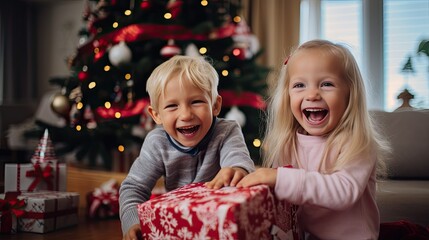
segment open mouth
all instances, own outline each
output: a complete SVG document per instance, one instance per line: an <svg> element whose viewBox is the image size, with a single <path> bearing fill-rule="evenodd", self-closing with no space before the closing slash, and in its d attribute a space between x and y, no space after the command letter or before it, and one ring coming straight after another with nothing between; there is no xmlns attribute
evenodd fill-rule
<svg viewBox="0 0 429 240"><path fill-rule="evenodd" d="M198 131L198 130L200 126L198 125L194 125L196 126L190 126L177 128L177 132L178 131L183 134L186 135L190 135Z"/></svg>
<svg viewBox="0 0 429 240"><path fill-rule="evenodd" d="M306 117L307 118L309 122L319 122L323 120L327 115L328 114L328 110L324 109L319 109L319 108L317 109L304 109L303 112Z"/></svg>

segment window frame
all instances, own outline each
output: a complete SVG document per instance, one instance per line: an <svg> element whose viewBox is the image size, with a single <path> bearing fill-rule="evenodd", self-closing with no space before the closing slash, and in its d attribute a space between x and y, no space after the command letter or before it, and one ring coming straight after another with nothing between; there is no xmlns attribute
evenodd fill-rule
<svg viewBox="0 0 429 240"><path fill-rule="evenodd" d="M362 74L366 82L365 82L367 93L368 108L374 110L384 110L384 104L385 93L384 88L384 72L383 68L384 64L383 53L383 0L376 1L372 0L362 0L362 25L363 29L362 46L362 61L360 66ZM321 0L301 0L300 39L300 43L313 39L321 37L321 25L320 21L321 17Z"/></svg>

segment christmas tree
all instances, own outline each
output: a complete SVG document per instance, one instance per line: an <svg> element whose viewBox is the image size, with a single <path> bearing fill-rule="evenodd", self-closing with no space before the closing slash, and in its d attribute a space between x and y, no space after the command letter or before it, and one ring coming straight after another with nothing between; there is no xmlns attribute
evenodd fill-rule
<svg viewBox="0 0 429 240"><path fill-rule="evenodd" d="M57 154L75 151L77 160L87 158L91 166L96 165L95 159L102 157L105 169L111 169L115 151L122 152L134 144L141 145L147 132L154 128L154 124L145 111L149 101L145 88L146 80L154 68L174 55L203 55L210 58L220 77L219 92L223 99L223 109L220 117L235 119L241 124L246 143L253 159L258 165L262 120L262 114L265 107L264 99L268 69L255 61L261 53L257 40L240 14L240 1L216 0L94 0L87 1L83 14L84 27L79 33L80 39L76 54L68 59L67 63L70 69L70 75L66 77L55 77L50 80L52 84L59 85L63 90L52 99L52 109L67 121L67 127L59 128L38 122L49 129L53 142L60 143L61 147L56 150Z"/></svg>

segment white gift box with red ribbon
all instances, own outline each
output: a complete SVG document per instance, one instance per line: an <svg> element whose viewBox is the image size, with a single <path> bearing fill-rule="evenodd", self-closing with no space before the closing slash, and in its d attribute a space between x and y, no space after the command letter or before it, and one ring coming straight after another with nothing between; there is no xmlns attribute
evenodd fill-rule
<svg viewBox="0 0 429 240"><path fill-rule="evenodd" d="M76 225L78 221L79 194L74 192L40 191L42 192L29 192L21 193L17 198L25 201L24 213L18 220L18 231L25 232L44 233L54 231L66 227ZM0 198L2 198L1 194Z"/></svg>
<svg viewBox="0 0 429 240"><path fill-rule="evenodd" d="M32 192L33 191L47 190L56 191L66 191L67 172L65 163L60 163L57 161L52 160L52 161L19 164L5 164L5 192L12 191Z"/></svg>

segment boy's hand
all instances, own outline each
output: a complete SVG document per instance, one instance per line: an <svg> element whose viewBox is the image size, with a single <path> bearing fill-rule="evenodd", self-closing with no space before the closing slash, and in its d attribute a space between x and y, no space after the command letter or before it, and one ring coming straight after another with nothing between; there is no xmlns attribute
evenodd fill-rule
<svg viewBox="0 0 429 240"><path fill-rule="evenodd" d="M248 174L244 169L240 168L235 168L225 167L220 170L217 174L212 181L204 183L207 188L215 189L219 189L225 186L236 186L236 185L242 178Z"/></svg>
<svg viewBox="0 0 429 240"><path fill-rule="evenodd" d="M256 171L249 174L243 178L237 183L237 187L246 187L263 184L267 185L271 187L274 187L276 182L277 176L277 169L271 168L258 168Z"/></svg>
<svg viewBox="0 0 429 240"><path fill-rule="evenodd" d="M142 239L141 234L141 229L140 224L136 224L131 227L130 228L126 234L124 235L122 240L135 240Z"/></svg>

